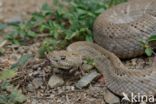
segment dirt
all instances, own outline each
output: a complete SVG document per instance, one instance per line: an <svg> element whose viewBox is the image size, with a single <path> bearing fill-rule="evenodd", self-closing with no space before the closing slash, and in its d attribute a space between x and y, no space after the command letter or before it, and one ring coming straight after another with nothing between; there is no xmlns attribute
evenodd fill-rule
<svg viewBox="0 0 156 104"><path fill-rule="evenodd" d="M42 5L43 4L46 2L50 4L51 3L52 5L51 0L36 0L38 1L34 0L0 0L0 20L4 21L9 18L11 18L15 16L22 16L24 18L28 18L32 12L36 11L40 10L39 9Z"/></svg>
<svg viewBox="0 0 156 104"><path fill-rule="evenodd" d="M80 90L75 88L74 84L75 82L69 78L67 79L65 84L64 86L51 89L48 85L48 80L52 74L53 73L51 68L50 65L42 66L39 65L45 61L41 59L39 59L38 50L40 46L41 41L35 41L37 42L29 46L18 46L10 44L8 44L4 46L5 52L3 56L0 56L0 70L2 70L17 62L18 59L24 54L33 54L34 58L30 61L20 70L19 71L20 74L16 76L17 77L13 79L12 83L19 86L22 90L22 91L28 98L25 104L105 104L104 94L105 88L104 84L101 85L100 83L96 82L94 84L90 84L87 88L83 89ZM0 0L0 22L4 22L11 18L18 16L25 20L29 18L34 11L39 11L39 9L42 5L42 4L46 2L51 3L51 0ZM134 59L130 61L124 63L128 66L135 66L131 68L135 68L138 66L138 68L142 68L144 64L146 64L147 59L141 59L143 58L139 59Z"/></svg>
<svg viewBox="0 0 156 104"><path fill-rule="evenodd" d="M27 104L105 104L105 100L104 102L103 97L100 93L102 93L100 89L101 88L102 89L103 87L90 87L84 90L76 90L74 86L71 84L67 84L61 87L59 87L52 89L47 86L48 80L52 74L51 68L49 66L42 68L38 66L36 66L42 62L43 61L38 58L38 49L40 45L40 42L35 41L37 42L35 43L30 46L18 46L10 44L5 45L4 47L5 51L4 55L0 57L0 70L2 70L8 68L13 64L17 62L17 61L22 55L27 53L35 55L33 60L26 65L26 67L22 68L23 69L18 72L22 74L17 75L12 81L13 85L18 85L21 90L22 88L22 92L28 97L26 102L24 103ZM31 15L34 11L39 11L42 5L46 2L49 4L51 3L51 0L0 0L0 22L5 22L15 17L20 17L24 20L29 19ZM39 84L38 87L34 87L34 84ZM38 82L33 80L39 80Z"/></svg>

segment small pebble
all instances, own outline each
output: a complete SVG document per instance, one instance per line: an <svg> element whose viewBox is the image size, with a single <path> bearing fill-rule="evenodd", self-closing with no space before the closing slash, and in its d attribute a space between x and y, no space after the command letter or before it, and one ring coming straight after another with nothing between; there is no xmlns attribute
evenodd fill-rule
<svg viewBox="0 0 156 104"><path fill-rule="evenodd" d="M30 83L29 85L28 83L27 89L29 92L33 92L35 90L34 86Z"/></svg>
<svg viewBox="0 0 156 104"><path fill-rule="evenodd" d="M87 72L91 70L91 68L92 70L94 66L92 65L87 64L83 64L82 67L83 70Z"/></svg>
<svg viewBox="0 0 156 104"><path fill-rule="evenodd" d="M42 78L35 78L35 80L34 78L32 82L34 86L36 89L37 89L43 85L43 81Z"/></svg>
<svg viewBox="0 0 156 104"><path fill-rule="evenodd" d="M57 86L62 86L64 84L64 80L60 77L56 75L52 75L48 82L48 85L52 88L59 87Z"/></svg>
<svg viewBox="0 0 156 104"><path fill-rule="evenodd" d="M105 102L109 104L120 104L120 99L108 90L106 88L104 95Z"/></svg>
<svg viewBox="0 0 156 104"><path fill-rule="evenodd" d="M6 23L11 24L23 22L23 20L21 16L14 16L10 18L9 18L3 21Z"/></svg>
<svg viewBox="0 0 156 104"><path fill-rule="evenodd" d="M80 89L87 86L90 82L91 84L91 81L98 77L100 74L95 70L92 71L88 74L84 76L77 82L75 86Z"/></svg>

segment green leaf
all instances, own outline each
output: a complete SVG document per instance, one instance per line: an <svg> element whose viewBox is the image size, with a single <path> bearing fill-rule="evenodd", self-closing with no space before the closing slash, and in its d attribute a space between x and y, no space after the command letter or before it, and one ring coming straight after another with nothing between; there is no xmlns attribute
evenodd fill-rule
<svg viewBox="0 0 156 104"><path fill-rule="evenodd" d="M20 103L24 102L26 99L26 97L22 94L20 90L18 90L15 88L12 92L9 97L13 99L13 101Z"/></svg>
<svg viewBox="0 0 156 104"><path fill-rule="evenodd" d="M55 49L55 48L58 43L58 41L54 39L46 39L42 44L39 50L39 53L41 58L45 57L45 53L49 52Z"/></svg>
<svg viewBox="0 0 156 104"><path fill-rule="evenodd" d="M66 40L70 40L78 35L79 31L76 31L71 34L67 34L65 38Z"/></svg>
<svg viewBox="0 0 156 104"><path fill-rule="evenodd" d="M32 31L28 31L28 35L33 38L34 37L37 35L36 33Z"/></svg>
<svg viewBox="0 0 156 104"><path fill-rule="evenodd" d="M44 15L46 15L53 12L52 11L52 10L50 6L46 3L43 4L41 9Z"/></svg>
<svg viewBox="0 0 156 104"><path fill-rule="evenodd" d="M3 91L4 90L8 89L11 85L8 80L4 80L0 85L0 87Z"/></svg>
<svg viewBox="0 0 156 104"><path fill-rule="evenodd" d="M153 35L148 38L148 42L156 41L156 35Z"/></svg>
<svg viewBox="0 0 156 104"><path fill-rule="evenodd" d="M2 90L1 89L2 92L0 94L0 104L19 104L20 102L20 104L24 102L26 99L26 97L22 94L21 90L18 90L17 87L15 87L7 81L3 81L0 86L0 87Z"/></svg>
<svg viewBox="0 0 156 104"><path fill-rule="evenodd" d="M21 67L27 63L29 59L30 60L32 57L32 55L28 54L24 54L26 55L21 56L17 63L13 64L11 67L11 69L13 69Z"/></svg>
<svg viewBox="0 0 156 104"><path fill-rule="evenodd" d="M147 56L152 56L153 51L152 48L149 47L145 49L145 52Z"/></svg>
<svg viewBox="0 0 156 104"><path fill-rule="evenodd" d="M93 37L91 35L87 35L86 37L86 41L93 42Z"/></svg>
<svg viewBox="0 0 156 104"><path fill-rule="evenodd" d="M6 69L8 70L5 70L1 72L0 73L0 80L4 80L14 77L16 75L16 71L14 70Z"/></svg>
<svg viewBox="0 0 156 104"><path fill-rule="evenodd" d="M85 64L94 65L95 64L94 59L90 58L85 58L84 61Z"/></svg>
<svg viewBox="0 0 156 104"><path fill-rule="evenodd" d="M99 9L94 12L98 14L102 13L105 9L103 8L99 8L101 9Z"/></svg>
<svg viewBox="0 0 156 104"><path fill-rule="evenodd" d="M77 11L77 12L79 15L86 14L88 12L82 9L78 8Z"/></svg>
<svg viewBox="0 0 156 104"><path fill-rule="evenodd" d="M0 104L7 104L8 100L6 95L2 94L4 95L0 95Z"/></svg>

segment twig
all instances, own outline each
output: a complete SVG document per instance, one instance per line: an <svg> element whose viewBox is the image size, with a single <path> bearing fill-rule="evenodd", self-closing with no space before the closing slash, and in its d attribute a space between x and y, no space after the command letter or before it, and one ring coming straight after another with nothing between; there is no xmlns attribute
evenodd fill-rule
<svg viewBox="0 0 156 104"><path fill-rule="evenodd" d="M5 40L0 44L0 48L1 48L9 41Z"/></svg>

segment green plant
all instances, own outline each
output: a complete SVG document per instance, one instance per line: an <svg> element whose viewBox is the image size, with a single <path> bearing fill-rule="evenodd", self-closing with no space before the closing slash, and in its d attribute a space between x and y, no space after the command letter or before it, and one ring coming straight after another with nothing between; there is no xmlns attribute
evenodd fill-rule
<svg viewBox="0 0 156 104"><path fill-rule="evenodd" d="M67 42L65 40L61 40L49 39L45 39L41 46L41 48L39 50L40 57L44 57L45 53L45 52L49 52L54 50L57 49L62 49L66 46Z"/></svg>
<svg viewBox="0 0 156 104"><path fill-rule="evenodd" d="M2 71L0 74L0 80L4 82L1 82L0 87L0 104L12 104L21 103L25 101L26 99L26 98L21 92L21 91L14 87L12 87L14 86L10 84L7 79L13 78L16 74L16 71L14 70L9 69Z"/></svg>
<svg viewBox="0 0 156 104"><path fill-rule="evenodd" d="M12 70L8 69L3 71L0 73L0 80L6 80L6 79L14 77L16 74L15 70Z"/></svg>
<svg viewBox="0 0 156 104"><path fill-rule="evenodd" d="M0 94L0 104L15 104L24 102L26 99L26 97L22 94L20 90L17 90L17 88L13 87L9 82L5 81L0 85L1 90L2 90Z"/></svg>
<svg viewBox="0 0 156 104"><path fill-rule="evenodd" d="M110 0L106 1L108 2L108 7L111 7L118 4L122 2L126 2L128 0Z"/></svg>
<svg viewBox="0 0 156 104"><path fill-rule="evenodd" d="M38 34L49 34L48 39L42 39L42 43L40 51L39 51L41 56L44 56L45 53L57 48L60 49L59 45L56 45L59 47L54 46L57 44L63 44L65 43L64 47L60 47L63 48L65 47L69 44L74 41L84 40L93 42L92 26L95 19L99 14L111 6L115 5L122 2L127 1L125 0L110 0L106 2L103 0L96 1L94 0L86 1L88 0L69 0L63 1L63 3L58 0L53 0L55 7L56 8L53 8L47 4L43 5L40 12L36 12L32 14L32 18L28 21L21 23L18 25L14 25L14 31L9 34L6 38L12 42L16 44L25 44L29 42L27 41L32 41L33 39L38 37ZM64 3L68 4L67 7Z"/></svg>
<svg viewBox="0 0 156 104"><path fill-rule="evenodd" d="M0 104L15 104L24 102L26 99L26 98L19 89L18 89L11 84L10 83L11 78L15 77L17 74L17 69L25 65L28 61L29 60L31 59L31 55L27 54L24 55L20 57L22 58L19 58L19 59L16 63L12 65L10 69L5 69L5 70L0 72L0 82L1 80L0 87Z"/></svg>
<svg viewBox="0 0 156 104"><path fill-rule="evenodd" d="M84 59L84 64L86 64L90 65L95 66L95 64L94 59L89 58L85 58L87 59Z"/></svg>
<svg viewBox="0 0 156 104"><path fill-rule="evenodd" d="M145 52L147 56L152 56L152 54L156 55L156 54L153 50L150 44L151 42L156 41L156 35L152 35L146 40L144 40L140 41L144 48L145 48Z"/></svg>

